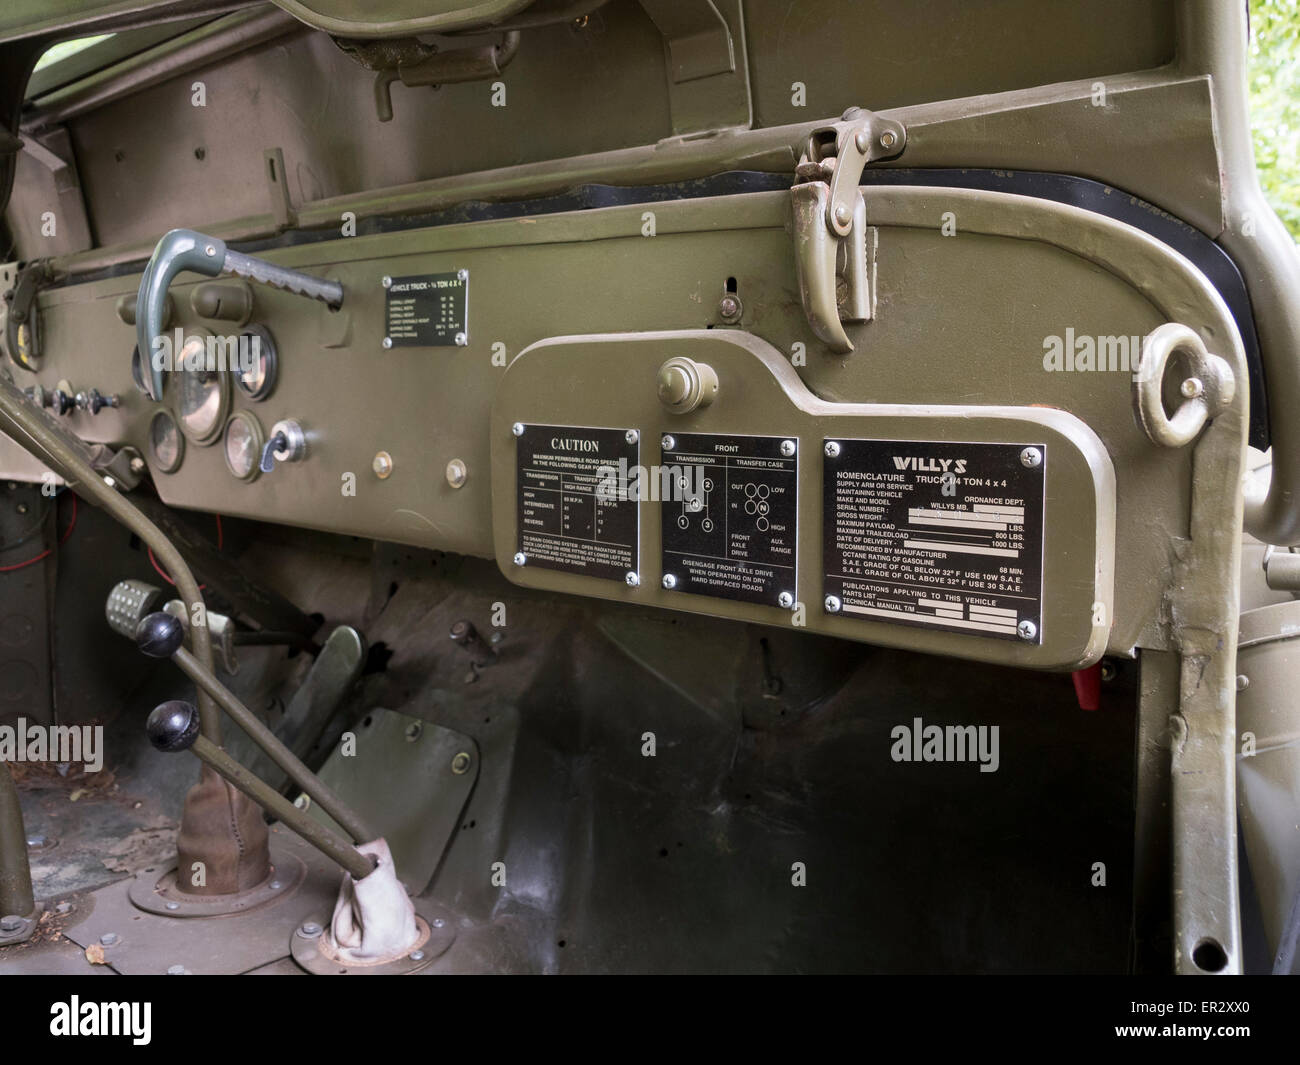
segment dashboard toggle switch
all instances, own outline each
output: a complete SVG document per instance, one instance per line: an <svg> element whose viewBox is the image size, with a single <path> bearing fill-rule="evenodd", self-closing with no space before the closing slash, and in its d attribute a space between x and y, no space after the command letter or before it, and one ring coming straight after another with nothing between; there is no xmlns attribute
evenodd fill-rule
<svg viewBox="0 0 1300 1065"><path fill-rule="evenodd" d="M280 463L301 461L306 455L307 448L306 435L300 424L291 418L276 422L262 451L259 467L262 473L272 473L276 462Z"/></svg>

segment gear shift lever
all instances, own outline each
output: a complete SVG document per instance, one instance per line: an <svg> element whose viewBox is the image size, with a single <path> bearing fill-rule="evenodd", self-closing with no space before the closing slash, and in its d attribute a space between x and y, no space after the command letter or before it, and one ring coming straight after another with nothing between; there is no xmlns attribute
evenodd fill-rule
<svg viewBox="0 0 1300 1065"><path fill-rule="evenodd" d="M314 821L268 785L241 765L222 748L200 734L197 710L191 703L175 700L162 703L150 713L146 727L148 738L157 750L167 753L190 750L206 765L264 809L336 862L356 880L365 879L374 869L375 863L334 832Z"/></svg>
<svg viewBox="0 0 1300 1065"><path fill-rule="evenodd" d="M184 627L178 618L159 610L144 617L136 630L136 643L139 650L150 657L171 659L193 680L200 690L207 693L289 777L300 788L358 843L367 842L376 838L353 811L349 808L250 711L184 645ZM300 834L307 835L295 817L283 819ZM200 749L225 753L217 743L209 743ZM267 786L232 760L232 764L263 787ZM227 775L216 764L200 754L204 761L223 776ZM241 783L227 776L229 782L252 795Z"/></svg>

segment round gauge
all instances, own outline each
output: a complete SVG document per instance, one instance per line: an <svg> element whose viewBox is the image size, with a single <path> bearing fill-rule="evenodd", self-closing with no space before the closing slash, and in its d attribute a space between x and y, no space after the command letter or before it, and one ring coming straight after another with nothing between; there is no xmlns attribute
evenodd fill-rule
<svg viewBox="0 0 1300 1065"><path fill-rule="evenodd" d="M241 480L252 481L258 476L260 458L265 439L261 426L255 416L247 411L238 411L232 415L226 424L224 435L224 451L226 464L233 475Z"/></svg>
<svg viewBox="0 0 1300 1065"><path fill-rule="evenodd" d="M278 368L278 357L273 338L265 327L258 325L249 325L244 328L241 334L235 371L235 379L243 393L252 401L261 401L270 395L275 385Z"/></svg>
<svg viewBox="0 0 1300 1065"><path fill-rule="evenodd" d="M214 367L215 360L207 360L206 335L197 333L187 338L176 360L179 394L176 404L182 430L194 442L201 445L211 444L220 436L229 404L230 391L229 374Z"/></svg>
<svg viewBox="0 0 1300 1065"><path fill-rule="evenodd" d="M165 410L159 410L152 418L149 429L149 449L155 468L160 472L168 474L175 472L180 466L184 455L184 438L171 414Z"/></svg>

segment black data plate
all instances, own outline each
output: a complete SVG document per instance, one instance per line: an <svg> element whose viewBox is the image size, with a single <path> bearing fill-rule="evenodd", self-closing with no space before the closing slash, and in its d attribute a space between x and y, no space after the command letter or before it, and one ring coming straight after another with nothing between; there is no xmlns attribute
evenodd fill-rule
<svg viewBox="0 0 1300 1065"><path fill-rule="evenodd" d="M525 558L525 565L625 582L628 574L639 571L637 500L633 492L611 490L622 462L625 472L638 465L639 444L635 437L629 442L627 429L526 425L517 440L517 549Z"/></svg>
<svg viewBox="0 0 1300 1065"><path fill-rule="evenodd" d="M468 342L468 271L394 277L386 290L386 336L394 347L409 346L462 346Z"/></svg>
<svg viewBox="0 0 1300 1065"><path fill-rule="evenodd" d="M796 599L797 525L797 454L782 455L782 443L793 444L788 438L699 434L675 434L672 448L663 450L662 465L667 468L680 467L680 473L668 479L686 486L671 499L662 497L662 570L677 591L733 600L779 606L782 592Z"/></svg>
<svg viewBox="0 0 1300 1065"><path fill-rule="evenodd" d="M825 610L850 617L899 623L1038 644L1042 638L1041 606L1044 486L1047 454L1045 445L829 439L824 445L823 554ZM1027 466L1021 456L1031 446L1039 462ZM1034 627L1026 636L1017 629L1026 621Z"/></svg>

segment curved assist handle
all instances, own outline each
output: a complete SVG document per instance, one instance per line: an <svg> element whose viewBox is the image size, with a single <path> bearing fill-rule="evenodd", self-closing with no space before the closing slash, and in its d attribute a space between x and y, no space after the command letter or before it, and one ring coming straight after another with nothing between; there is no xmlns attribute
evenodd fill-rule
<svg viewBox="0 0 1300 1065"><path fill-rule="evenodd" d="M167 292L171 282L179 273L188 270L214 278L221 273L226 255L225 243L191 230L175 229L165 234L158 243L142 275L136 303L137 344L149 370L144 379L152 398L158 401L162 395L164 366L154 350L154 340L162 333Z"/></svg>
<svg viewBox="0 0 1300 1065"><path fill-rule="evenodd" d="M1157 445L1179 449L1195 440L1209 420L1231 405L1235 395L1236 382L1230 365L1220 357L1209 353L1199 335L1189 327L1178 323L1166 323L1153 331L1144 341L1137 375L1133 378L1133 402L1138 422L1150 440ZM1187 359L1187 374L1180 384L1181 401L1171 417L1165 409L1163 394L1166 371L1170 359L1179 352Z"/></svg>
<svg viewBox="0 0 1300 1065"><path fill-rule="evenodd" d="M142 275L136 303L137 341L142 358L147 359L148 371L145 380L152 399L158 400L162 396L164 361L155 350L155 340L162 332L167 292L171 282L180 273L187 270L212 278L226 272L324 302L333 310L342 305L344 293L342 283L322 279L257 258L229 250L223 241L191 230L174 228L161 238Z"/></svg>

